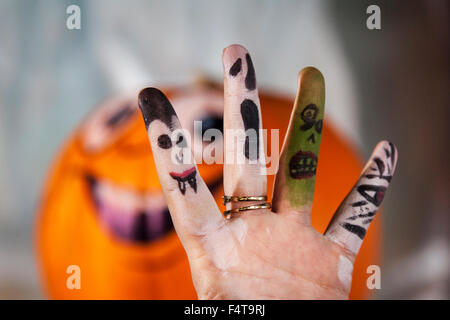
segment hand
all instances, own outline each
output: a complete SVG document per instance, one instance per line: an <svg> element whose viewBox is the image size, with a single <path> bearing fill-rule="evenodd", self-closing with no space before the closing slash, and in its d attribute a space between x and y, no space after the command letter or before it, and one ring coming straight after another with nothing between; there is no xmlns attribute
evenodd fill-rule
<svg viewBox="0 0 450 320"><path fill-rule="evenodd" d="M230 219L224 219L206 185L198 174L195 164L184 161L183 152L174 154L174 147L183 150L184 138L182 134L173 135L181 127L172 106L163 93L154 88L143 89L139 95L139 104L142 111L160 180L176 230L188 256L195 288L199 299L348 299L352 276L353 264L366 232L381 202L395 169L398 154L393 144L383 141L378 144L354 187L340 205L324 236L311 227L310 218L323 121L325 89L323 76L317 69L309 67L299 72L299 86L287 134L282 151L274 189L272 209L250 210L232 214ZM260 107L252 61L246 49L234 44L223 51L225 109L224 114L225 148L224 189L227 196L256 196L267 195L265 165L261 159L265 156L261 130L262 126ZM236 144L226 135L229 129L254 129L253 135L241 135ZM227 209L262 203L256 202L232 202L227 204ZM241 163L231 160L240 156L247 161Z"/></svg>

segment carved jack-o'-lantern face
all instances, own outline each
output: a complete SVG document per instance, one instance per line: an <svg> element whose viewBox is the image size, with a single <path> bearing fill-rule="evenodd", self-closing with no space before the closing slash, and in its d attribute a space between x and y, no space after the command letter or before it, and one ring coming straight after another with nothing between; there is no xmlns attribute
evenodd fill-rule
<svg viewBox="0 0 450 320"><path fill-rule="evenodd" d="M156 240L173 231L173 227L169 212L159 187L156 175L153 173L147 183L143 181L137 186L135 182L126 178L133 177L126 169L132 169L125 162L137 162L141 166L152 165L151 151L148 145L146 134L142 130L142 121L133 97L108 101L92 114L80 129L79 142L80 153L84 154L87 160L86 167L81 174L85 179L96 216L102 227L119 240L143 244L149 243ZM175 106L181 116L191 113L195 102L196 114L195 120L204 120L205 126L218 125L221 121L223 105L221 101L220 92L213 92L217 95L212 99L203 100L203 105L194 99L198 95L204 94L200 89L178 94L174 94ZM165 152L172 152L172 146L176 147L178 151L175 155L175 161L183 163L183 155L189 153L188 144L182 133L172 136L167 124L160 122L164 133L158 139L158 146ZM174 178L178 179L180 185L184 191L187 183L195 187L195 183L188 173L176 175L174 172ZM209 180L211 189L215 188L221 176L221 172L218 167L205 169L212 169L217 174ZM111 165L113 161L110 156L122 158L123 162L120 168ZM101 159L110 159L110 165L95 166Z"/></svg>
<svg viewBox="0 0 450 320"><path fill-rule="evenodd" d="M85 179L94 214L103 228L112 235L121 240L143 244L156 240L171 231L173 227L163 196L155 186L148 185L146 190L138 188L134 185L122 180L118 177L114 178L115 170L114 166L110 166L109 172L100 172L104 168L96 168L88 164L84 171L80 173ZM94 159L107 158L114 150L107 147L116 146L119 152L116 156L123 157L125 161L128 157L133 155L135 160L140 158L145 159L145 153L142 148L146 145L145 139L123 145L117 140L127 127L132 125L135 120L136 108L132 101L120 100L115 103L109 104L95 112L82 128L79 142L80 152L84 152L87 159ZM122 173L124 179L128 174Z"/></svg>
<svg viewBox="0 0 450 320"><path fill-rule="evenodd" d="M53 166L43 194L38 220L37 230L40 265L47 291L51 297L62 299L195 299L187 257L176 235L160 186L143 119L138 110L136 96L115 98L105 101L81 124L68 141ZM311 222L320 231L324 230L345 193L353 184L359 174L360 166L358 159L351 150L325 122L324 128L312 109L305 111L305 123L313 124L308 130L322 134L321 159L317 171L316 190ZM211 87L191 87L166 90L183 127L188 130L193 138L200 138L193 134L195 120L202 121L202 133L211 128L222 129L223 95L221 90ZM280 129L280 145L283 140L292 107L292 100L266 94L260 93L264 129ZM367 266L376 263L378 225L375 218L355 264L355 272L351 298L362 298L366 290L364 277ZM221 210L222 180L222 166L217 164L198 164L198 170L214 195ZM188 145L182 135L171 135L169 130L158 137L158 146L170 153L175 146L181 151L178 155L181 161L183 151ZM174 172L172 178L178 181L180 190L186 192L195 191L196 182L185 172ZM72 290L67 287L68 269L72 265L80 266L81 274L81 289ZM274 176L268 176L269 197ZM313 148L312 141L305 141L309 147Z"/></svg>

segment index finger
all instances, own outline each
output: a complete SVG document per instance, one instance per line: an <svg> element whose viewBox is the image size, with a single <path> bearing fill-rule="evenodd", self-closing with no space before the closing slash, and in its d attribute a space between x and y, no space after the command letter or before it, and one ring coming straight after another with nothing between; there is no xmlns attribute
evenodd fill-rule
<svg viewBox="0 0 450 320"><path fill-rule="evenodd" d="M145 123L159 178L175 228L185 248L191 245L191 240L215 230L225 222L219 210L211 193L199 174L189 147L186 131L183 132L177 116L171 104L162 92L155 88L146 88L139 93L139 104Z"/></svg>

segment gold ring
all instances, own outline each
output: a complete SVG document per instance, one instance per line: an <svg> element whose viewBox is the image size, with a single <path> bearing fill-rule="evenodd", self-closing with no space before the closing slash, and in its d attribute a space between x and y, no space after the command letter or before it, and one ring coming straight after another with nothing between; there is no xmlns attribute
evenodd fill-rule
<svg viewBox="0 0 450 320"><path fill-rule="evenodd" d="M232 213L238 213L244 211L254 210L261 209L269 209L271 208L271 204L267 202L265 203L256 205L252 205L243 207L235 208L230 210L224 211L224 214L227 219L229 219Z"/></svg>
<svg viewBox="0 0 450 320"><path fill-rule="evenodd" d="M234 202L251 201L267 201L267 196L227 196L225 195L221 197L224 199L224 200L223 204L225 205L230 202Z"/></svg>

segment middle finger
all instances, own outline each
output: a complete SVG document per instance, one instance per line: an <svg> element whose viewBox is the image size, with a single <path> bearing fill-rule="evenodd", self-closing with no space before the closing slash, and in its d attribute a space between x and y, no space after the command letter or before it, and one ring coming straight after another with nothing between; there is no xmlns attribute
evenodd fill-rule
<svg viewBox="0 0 450 320"><path fill-rule="evenodd" d="M262 125L260 105L256 83L255 72L251 58L247 50L239 45L232 45L224 49L223 56L224 78L224 129L225 136L224 191L226 196L265 196L267 192L267 184L264 145L262 137ZM228 204L226 209L245 206L266 201L259 201L255 202L241 202Z"/></svg>

